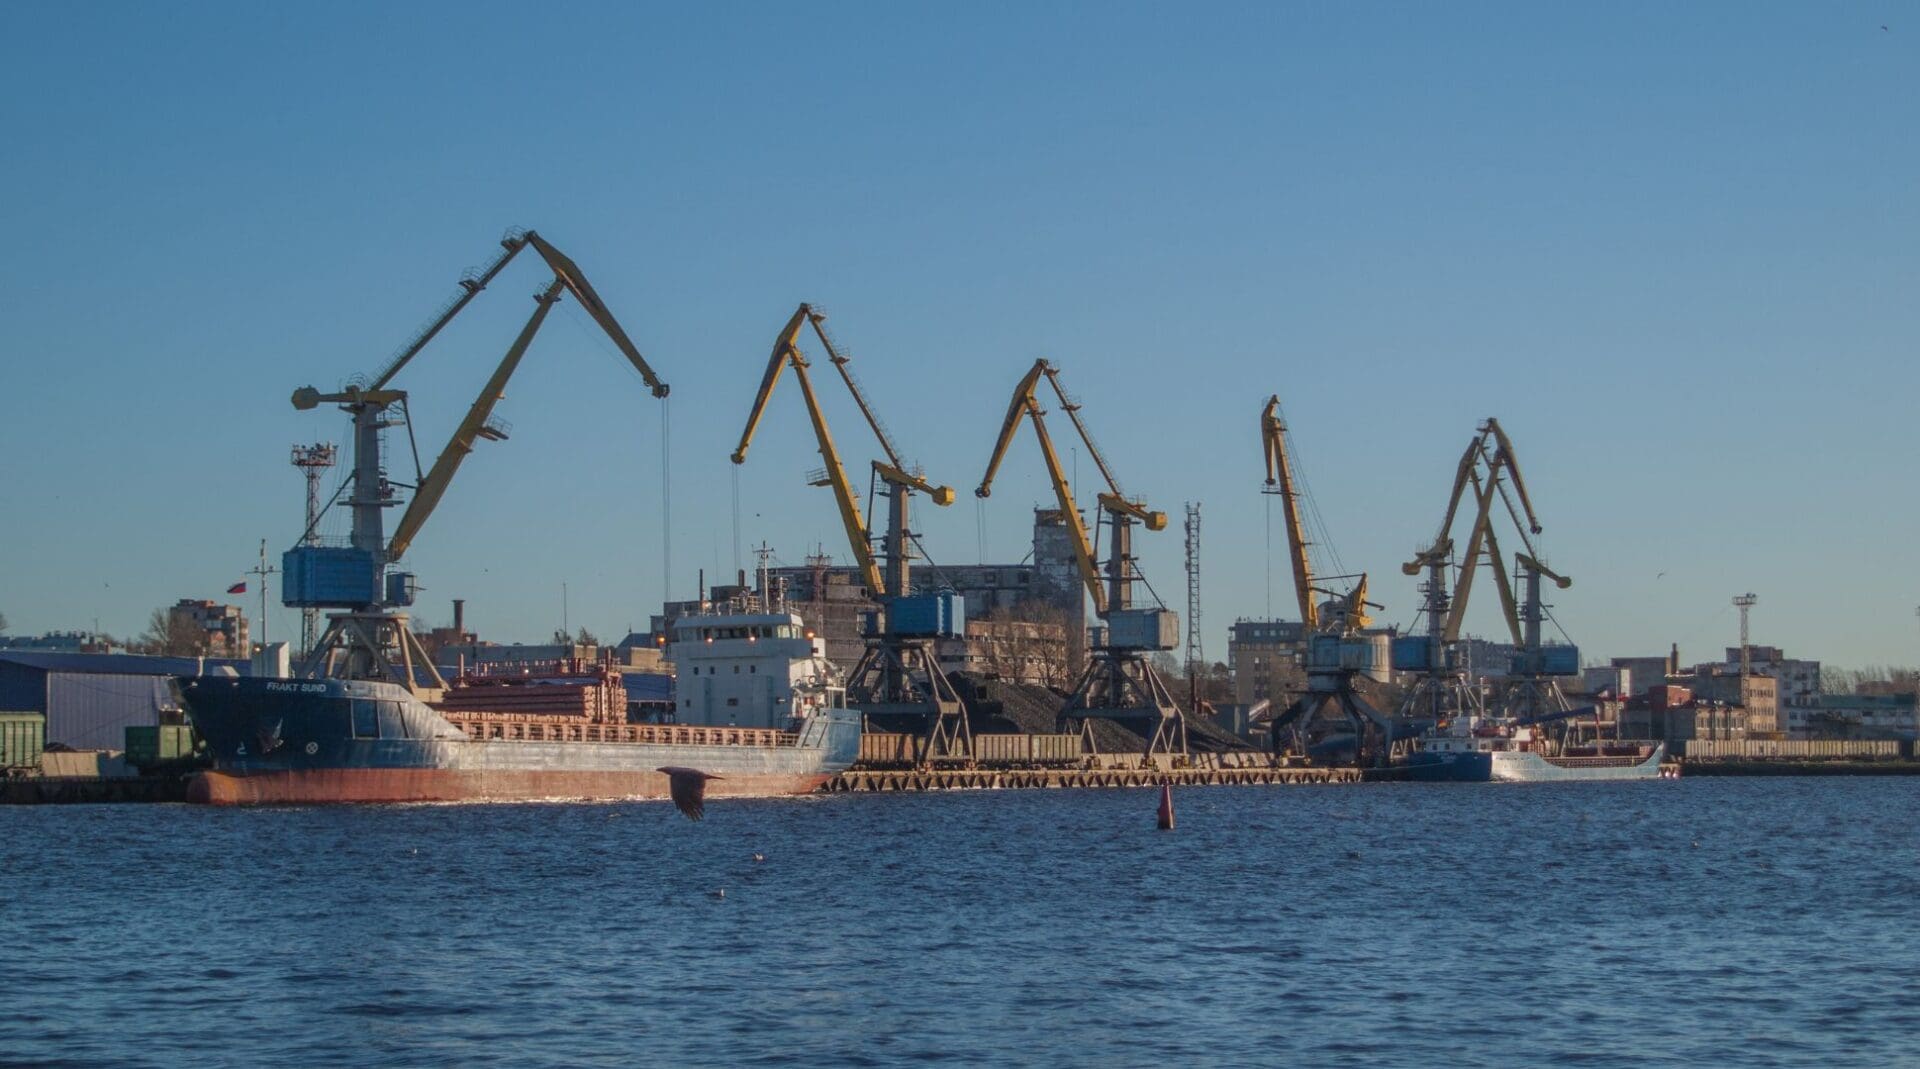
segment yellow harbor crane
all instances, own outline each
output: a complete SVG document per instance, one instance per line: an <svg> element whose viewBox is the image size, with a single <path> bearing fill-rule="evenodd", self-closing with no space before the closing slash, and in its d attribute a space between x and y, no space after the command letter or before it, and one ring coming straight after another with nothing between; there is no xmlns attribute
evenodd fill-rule
<svg viewBox="0 0 1920 1069"><path fill-rule="evenodd" d="M866 636L864 653L847 679L847 703L888 729L911 721L921 737L920 761L965 760L971 753L970 736L960 699L941 670L931 643L944 634L964 633L964 602L955 594L916 594L911 590L909 508L912 493L925 493L937 506L949 506L956 496L950 487L934 485L905 462L848 365L850 361L825 328L825 313L802 302L778 335L732 461L742 465L782 371L791 367L802 394L824 467L808 481L830 488L866 594L880 606L880 618ZM799 337L810 326L879 443L885 459L872 461L873 475L888 488L888 518L880 558L874 554L873 538L817 397Z"/></svg>
<svg viewBox="0 0 1920 1069"><path fill-rule="evenodd" d="M1306 633L1313 634L1329 630L1353 635L1370 626L1367 573L1329 578L1354 580L1354 586L1346 592L1316 588L1314 572L1299 505L1299 492L1288 445L1289 432L1281 416L1278 394L1269 397L1261 416L1261 432L1266 469L1265 492L1282 498L1289 552L1299 610ZM1323 621L1315 593L1327 593L1336 612L1334 618Z"/></svg>
<svg viewBox="0 0 1920 1069"><path fill-rule="evenodd" d="M412 574L387 569L402 559L444 495L460 467L479 439L504 440L508 432L491 415L531 342L562 293L571 293L642 377L657 398L669 392L573 260L532 230L510 230L501 242L502 252L487 266L460 279L460 290L368 383L326 393L306 385L292 394L294 408L305 411L336 403L354 419L354 451L351 487L352 534L348 548L300 544L283 555L283 602L292 607L346 610L329 615L329 626L298 670L303 677L378 678L415 688L442 689L444 682L396 609L412 603ZM399 504L394 485L387 477L381 431L407 421L408 393L389 384L524 248L533 248L553 273L553 280L535 296L535 309L429 471L419 478L390 540L385 536L383 510Z"/></svg>
<svg viewBox="0 0 1920 1069"><path fill-rule="evenodd" d="M1186 752L1186 727L1181 712L1147 655L1178 646L1178 615L1164 608L1134 609L1132 587L1139 578L1132 550L1132 528L1137 522L1153 532L1166 529L1167 515L1126 494L1080 417L1079 406L1064 389L1054 366L1042 358L1018 381L976 496L986 498L1020 422L1031 422L1074 555L1077 571L1104 625L1097 629L1085 670L1059 715L1062 728L1078 727L1090 744L1089 718L1105 718L1137 725L1146 740L1146 756ZM1046 379L1106 484L1096 499L1110 529L1109 555L1102 569L1048 430L1038 395L1040 379Z"/></svg>
<svg viewBox="0 0 1920 1069"><path fill-rule="evenodd" d="M1389 754L1394 735L1391 720L1368 704L1354 689L1354 676L1369 665L1373 647L1361 634L1370 625L1367 574L1326 578L1354 580L1351 590L1339 591L1315 587L1315 575L1300 509L1300 491L1291 456L1290 435L1281 414L1278 394L1269 397L1259 419L1267 479L1263 492L1282 498L1290 559L1307 650L1307 690L1270 722L1271 740L1276 753L1282 749L1283 738L1291 736L1303 749L1310 733L1325 719L1341 720L1352 733L1358 764L1379 763ZM1320 592L1329 596L1324 608L1315 598Z"/></svg>
<svg viewBox="0 0 1920 1069"><path fill-rule="evenodd" d="M1564 668L1570 658L1577 673L1577 651L1572 646L1544 646L1540 628L1545 608L1540 595L1540 579L1546 578L1565 590L1573 580L1546 567L1533 539L1543 531L1510 438L1496 419L1489 417L1479 426L1459 460L1447 507L1434 540L1401 567L1409 577L1426 572L1424 609L1428 622L1421 680L1407 698L1406 712L1440 721L1479 708L1478 693L1461 678L1461 668L1448 664L1448 650L1459 640L1474 579L1483 560L1491 572L1507 632L1518 651L1509 691L1523 704L1564 704L1548 670ZM1494 504L1498 498L1521 544L1510 574L1500 542ZM1456 557L1453 527L1470 493L1473 515L1463 551ZM1518 574L1524 582L1524 595L1516 597L1512 575ZM1446 569L1455 566L1457 575L1449 589Z"/></svg>

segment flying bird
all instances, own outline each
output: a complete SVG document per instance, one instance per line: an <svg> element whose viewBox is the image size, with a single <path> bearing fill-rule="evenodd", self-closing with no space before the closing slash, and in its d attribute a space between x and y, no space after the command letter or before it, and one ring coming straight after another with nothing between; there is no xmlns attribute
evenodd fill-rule
<svg viewBox="0 0 1920 1069"><path fill-rule="evenodd" d="M696 769L677 766L662 766L655 771L668 775L670 782L670 797L677 808L691 820L698 821L703 819L705 785L708 780L723 778Z"/></svg>

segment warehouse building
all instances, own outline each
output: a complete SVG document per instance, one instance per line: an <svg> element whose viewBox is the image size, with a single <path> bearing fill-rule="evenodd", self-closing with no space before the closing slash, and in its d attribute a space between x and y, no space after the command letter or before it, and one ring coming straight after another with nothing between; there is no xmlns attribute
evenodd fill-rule
<svg viewBox="0 0 1920 1069"><path fill-rule="evenodd" d="M79 750L122 750L125 727L159 724L162 714L178 712L169 683L171 676L221 673L248 674L248 662L222 659L0 650L0 711L42 713L46 718L45 741Z"/></svg>

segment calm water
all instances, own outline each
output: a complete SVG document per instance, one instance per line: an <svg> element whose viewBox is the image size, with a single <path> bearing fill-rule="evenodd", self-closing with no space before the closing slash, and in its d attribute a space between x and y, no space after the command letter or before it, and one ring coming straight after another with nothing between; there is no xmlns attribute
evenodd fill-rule
<svg viewBox="0 0 1920 1069"><path fill-rule="evenodd" d="M233 811L143 806L0 809L0 1063L104 1065L1183 1065L1916 1065L1920 779L1700 780L1612 785L1404 785L1179 791L1179 830L1156 833L1150 791L1012 792L715 803L699 825L661 804L422 807Z"/></svg>

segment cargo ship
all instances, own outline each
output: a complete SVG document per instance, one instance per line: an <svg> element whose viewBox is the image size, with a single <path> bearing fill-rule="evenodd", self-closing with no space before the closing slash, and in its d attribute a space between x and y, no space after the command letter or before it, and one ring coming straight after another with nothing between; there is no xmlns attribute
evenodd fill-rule
<svg viewBox="0 0 1920 1069"><path fill-rule="evenodd" d="M1408 778L1418 781L1486 782L1536 782L1659 779L1666 746L1662 742L1647 740L1612 740L1565 746L1528 726L1497 725L1480 720L1464 731L1431 733L1417 739L1404 765Z"/></svg>
<svg viewBox="0 0 1920 1069"><path fill-rule="evenodd" d="M178 681L181 703L208 748L213 767L195 776L188 800L213 804L293 804L359 802L447 802L667 798L670 788L661 766L690 767L710 774L708 798L808 794L857 760L862 719L817 670L815 642L778 641L802 634L800 617L785 614L744 617L718 613L681 618L674 636L709 651L717 640L732 646L727 666L763 683L793 679L797 662L803 674L779 694L782 715L748 726L722 722L630 723L618 681L601 672L572 678L458 679L438 693L371 679L195 676ZM675 700L678 707L700 702L703 695ZM567 711L523 711L553 707L557 700Z"/></svg>

